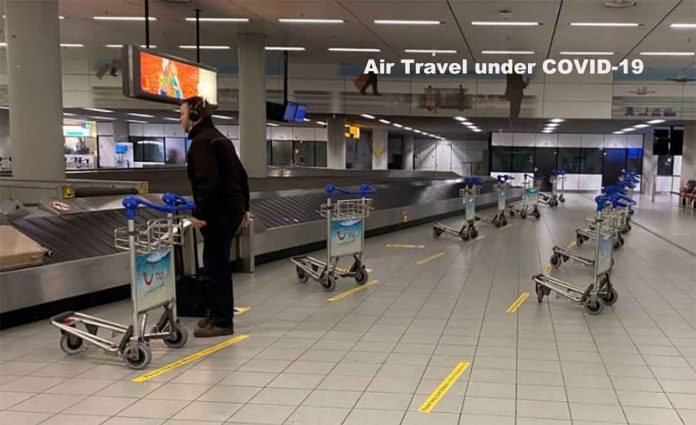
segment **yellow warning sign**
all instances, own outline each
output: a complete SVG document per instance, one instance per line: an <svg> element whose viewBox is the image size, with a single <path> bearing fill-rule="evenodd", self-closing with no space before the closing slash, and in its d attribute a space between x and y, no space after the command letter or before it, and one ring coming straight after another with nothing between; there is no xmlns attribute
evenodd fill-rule
<svg viewBox="0 0 696 425"><path fill-rule="evenodd" d="M75 195L74 190L72 186L63 186L62 189L62 198L65 199L71 199L75 197Z"/></svg>
<svg viewBox="0 0 696 425"><path fill-rule="evenodd" d="M141 194L145 194L149 193L149 187L148 182L140 182L139 184L138 193Z"/></svg>

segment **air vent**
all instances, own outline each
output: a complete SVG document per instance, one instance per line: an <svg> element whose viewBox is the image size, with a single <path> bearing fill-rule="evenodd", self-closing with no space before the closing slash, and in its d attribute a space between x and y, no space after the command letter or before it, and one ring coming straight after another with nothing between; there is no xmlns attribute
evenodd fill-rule
<svg viewBox="0 0 696 425"><path fill-rule="evenodd" d="M610 0L612 1L605 2L605 6L611 8L624 8L633 7L637 5L637 1L629 0Z"/></svg>

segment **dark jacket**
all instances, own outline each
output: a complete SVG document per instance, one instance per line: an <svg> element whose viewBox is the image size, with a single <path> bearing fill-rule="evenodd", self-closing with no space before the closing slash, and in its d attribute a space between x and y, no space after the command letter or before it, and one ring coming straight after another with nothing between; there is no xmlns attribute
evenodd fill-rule
<svg viewBox="0 0 696 425"><path fill-rule="evenodd" d="M199 219L206 220L234 216L240 216L249 210L249 190L247 174L239 158L231 141L216 129L210 118L205 118L190 130L189 137L191 143L187 156L187 166L188 178L191 183L194 201L196 205L194 216Z"/></svg>

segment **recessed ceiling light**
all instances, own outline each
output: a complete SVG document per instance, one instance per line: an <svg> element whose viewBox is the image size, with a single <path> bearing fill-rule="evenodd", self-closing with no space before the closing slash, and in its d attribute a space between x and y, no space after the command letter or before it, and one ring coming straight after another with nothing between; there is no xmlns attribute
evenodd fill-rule
<svg viewBox="0 0 696 425"><path fill-rule="evenodd" d="M560 55L581 56L611 56L615 54L614 52L608 51L562 51L561 50Z"/></svg>
<svg viewBox="0 0 696 425"><path fill-rule="evenodd" d="M571 26L586 27L637 27L641 25L638 23L633 23L611 22L571 22L570 24Z"/></svg>
<svg viewBox="0 0 696 425"><path fill-rule="evenodd" d="M104 21L113 21L134 22L144 22L146 17L138 16L93 16L93 20ZM157 17L149 17L149 21L157 21Z"/></svg>
<svg viewBox="0 0 696 425"><path fill-rule="evenodd" d="M480 53L484 54L499 55L531 55L536 53L533 51L517 50L484 50Z"/></svg>
<svg viewBox="0 0 696 425"><path fill-rule="evenodd" d="M440 49L405 49L404 51L405 53L426 54L456 54L458 50Z"/></svg>
<svg viewBox="0 0 696 425"><path fill-rule="evenodd" d="M631 127L627 127L629 128L625 128L620 131L624 132L628 132L635 131L635 128Z"/></svg>
<svg viewBox="0 0 696 425"><path fill-rule="evenodd" d="M59 16L59 20L63 20L67 18L64 16ZM6 17L6 15L3 14L2 17L4 20Z"/></svg>
<svg viewBox="0 0 696 425"><path fill-rule="evenodd" d="M224 45L201 45L200 48L202 50L226 50L230 49L230 46ZM192 50L197 49L197 46L193 45L179 45L180 50L181 49Z"/></svg>
<svg viewBox="0 0 696 425"><path fill-rule="evenodd" d="M327 123L322 121L316 121L316 123L320 125L325 126L327 125Z"/></svg>
<svg viewBox="0 0 696 425"><path fill-rule="evenodd" d="M541 131L543 132L542 133L548 134L553 132L553 130L549 129L545 129Z"/></svg>
<svg viewBox="0 0 696 425"><path fill-rule="evenodd" d="M461 116L457 116L453 118L456 120L462 122L467 121L467 118Z"/></svg>
<svg viewBox="0 0 696 425"><path fill-rule="evenodd" d="M111 113L115 112L113 110L97 108L85 107L86 108L82 108L82 109L90 111L106 113Z"/></svg>
<svg viewBox="0 0 696 425"><path fill-rule="evenodd" d="M482 130L478 128L474 128L476 129L473 129L473 131L479 133L477 132L482 132Z"/></svg>
<svg viewBox="0 0 696 425"><path fill-rule="evenodd" d="M613 134L625 134L625 132L621 131L614 131Z"/></svg>
<svg viewBox="0 0 696 425"><path fill-rule="evenodd" d="M557 123L550 123L546 124L546 127L550 128L554 128L559 126L561 124Z"/></svg>
<svg viewBox="0 0 696 425"><path fill-rule="evenodd" d="M265 50L270 51L305 51L306 49L307 48L301 47L281 46L267 46L266 45Z"/></svg>
<svg viewBox="0 0 696 425"><path fill-rule="evenodd" d="M413 129L410 127L404 127L404 130L410 131Z"/></svg>
<svg viewBox="0 0 696 425"><path fill-rule="evenodd" d="M147 114L133 113L127 113L127 115L132 116L146 118L152 118L155 116Z"/></svg>
<svg viewBox="0 0 696 425"><path fill-rule="evenodd" d="M379 122L385 124L391 124L391 122L387 120L383 119L379 119Z"/></svg>
<svg viewBox="0 0 696 425"><path fill-rule="evenodd" d="M233 117L222 115L212 115L213 118L221 119L226 120L232 120L235 118Z"/></svg>
<svg viewBox="0 0 696 425"><path fill-rule="evenodd" d="M204 18L199 18L197 19L201 22L249 22L249 18L213 18L208 17ZM187 17L184 19L188 22L196 22L197 18L195 17Z"/></svg>
<svg viewBox="0 0 696 425"><path fill-rule="evenodd" d="M333 47L328 49L328 51L337 52L381 52L381 49L375 48L349 48Z"/></svg>
<svg viewBox="0 0 696 425"><path fill-rule="evenodd" d="M549 121L552 123L561 123L565 121L565 119L559 118L554 118Z"/></svg>
<svg viewBox="0 0 696 425"><path fill-rule="evenodd" d="M696 23L674 23L670 25L671 28L682 29L692 29L696 28Z"/></svg>
<svg viewBox="0 0 696 425"><path fill-rule="evenodd" d="M637 128L638 129L650 127L650 125L648 124L638 124L633 126L635 127L633 128Z"/></svg>
<svg viewBox="0 0 696 425"><path fill-rule="evenodd" d="M472 21L470 25L479 26L537 26L541 24L538 22L526 21Z"/></svg>
<svg viewBox="0 0 696 425"><path fill-rule="evenodd" d="M666 120L657 119L656 120L652 120L647 122L647 124L658 124L666 122L664 121Z"/></svg>
<svg viewBox="0 0 696 425"><path fill-rule="evenodd" d="M80 48L84 47L84 44L76 43L61 43L60 46L66 48Z"/></svg>
<svg viewBox="0 0 696 425"><path fill-rule="evenodd" d="M134 123L138 123L143 124L148 123L147 121L137 120L126 120L127 122Z"/></svg>
<svg viewBox="0 0 696 425"><path fill-rule="evenodd" d="M267 126L275 127L279 127L279 124L273 123L266 123Z"/></svg>
<svg viewBox="0 0 696 425"><path fill-rule="evenodd" d="M282 23L298 23L321 24L339 24L346 22L342 19L321 19L299 18L279 18L278 21Z"/></svg>
<svg viewBox="0 0 696 425"><path fill-rule="evenodd" d="M123 46L123 44L106 44L105 47L110 48L122 48ZM157 46L152 44L151 44L149 48L152 49L158 48L157 47ZM145 45L140 45L140 47L144 49L148 47Z"/></svg>
<svg viewBox="0 0 696 425"><path fill-rule="evenodd" d="M443 23L438 20L385 20L374 20L374 24L391 25L439 25Z"/></svg>
<svg viewBox="0 0 696 425"><path fill-rule="evenodd" d="M114 120L116 119L112 117L96 116L91 116L90 118L97 120Z"/></svg>
<svg viewBox="0 0 696 425"><path fill-rule="evenodd" d="M64 112L63 115L66 116L76 116L76 114L72 113L68 113ZM5 107L1 107L4 109L5 109Z"/></svg>
<svg viewBox="0 0 696 425"><path fill-rule="evenodd" d="M645 56L694 56L696 53L694 52L683 52L671 51L673 52L667 51L660 52L658 51L650 51L648 52L640 52L640 55Z"/></svg>
<svg viewBox="0 0 696 425"><path fill-rule="evenodd" d="M403 128L403 125L397 123L393 123L393 126L399 128Z"/></svg>
<svg viewBox="0 0 696 425"><path fill-rule="evenodd" d="M7 44L5 42L1 42L0 45L0 47L6 47Z"/></svg>
<svg viewBox="0 0 696 425"><path fill-rule="evenodd" d="M362 114L359 116L369 119L374 119L376 118L372 115L368 114Z"/></svg>
<svg viewBox="0 0 696 425"><path fill-rule="evenodd" d="M305 122L310 122L311 120L310 119L305 117L303 120Z"/></svg>
<svg viewBox="0 0 696 425"><path fill-rule="evenodd" d="M164 117L164 119L170 121L174 121L179 122L180 120L178 118Z"/></svg>

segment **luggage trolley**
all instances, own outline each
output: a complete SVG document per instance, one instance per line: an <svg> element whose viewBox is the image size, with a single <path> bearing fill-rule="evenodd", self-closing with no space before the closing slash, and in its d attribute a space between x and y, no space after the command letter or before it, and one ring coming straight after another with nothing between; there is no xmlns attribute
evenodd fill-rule
<svg viewBox="0 0 696 425"><path fill-rule="evenodd" d="M507 181L513 178L508 175L498 175L494 188L497 194L497 213L492 219L484 216L476 215L476 220L485 222L493 225L498 228L506 226L508 222L505 212L506 210L506 192L509 185Z"/></svg>
<svg viewBox="0 0 696 425"><path fill-rule="evenodd" d="M541 215L538 207L539 201L539 182L534 179L532 175L526 174L524 175L523 192L523 197L522 204L514 207L513 206L509 207L511 216L515 217L515 214L519 214L521 219L526 219L528 215L532 215L539 220Z"/></svg>
<svg viewBox="0 0 696 425"><path fill-rule="evenodd" d="M550 179L552 187L552 196L556 196L556 199L561 203L565 203L564 192L564 188L566 176L566 171L559 169L554 169L551 174Z"/></svg>
<svg viewBox="0 0 696 425"><path fill-rule="evenodd" d="M183 216L174 216L175 212L195 210L195 204L178 195L167 193L162 196L163 204L157 204L132 196L125 197L122 203L126 210L127 227L114 229L115 248L130 252L132 320L128 326L78 312L69 311L53 317L50 322L61 330L60 348L67 354L76 354L83 350L86 344L93 344L106 352L120 355L131 369L144 369L150 363L152 356L148 342L153 339L162 339L169 348L181 348L186 344L188 337L187 331L179 322L176 312L175 273L172 258L173 246L183 243ZM136 225L137 207L141 206L166 213L166 217L148 220L145 224ZM146 332L148 313L160 308L164 310L157 323L150 332ZM113 341L98 335L99 328L112 332L112 338L120 334L120 339ZM78 324L84 325L85 330L78 328Z"/></svg>
<svg viewBox="0 0 696 425"><path fill-rule="evenodd" d="M599 235L595 249L593 281L588 287L584 289L559 279L542 273L534 275L532 279L535 283L535 289L537 296L538 302L542 302L544 296L548 296L552 291L584 306L585 311L589 314L594 315L600 314L606 305L612 305L617 301L618 295L611 282L609 276L613 262L613 232L608 228L602 213L608 198L599 195L595 200L597 207L597 214L594 219Z"/></svg>
<svg viewBox="0 0 696 425"><path fill-rule="evenodd" d="M310 277L321 284L326 292L334 291L336 284L336 277L353 278L358 285L362 285L368 281L368 272L362 261L362 257L364 249L364 227L365 219L369 217L372 201L367 195L376 193L374 189L366 184L362 184L356 192L340 188L333 185L327 185L325 189L326 203L321 205L320 214L327 219L327 256L325 262L308 256L293 257L291 261L296 265L296 275L299 282L306 283ZM345 256L353 256L355 262L347 271L337 268L338 261ZM360 198L331 201L334 192L346 195L360 195Z"/></svg>
<svg viewBox="0 0 696 425"><path fill-rule="evenodd" d="M465 208L465 220L462 226L459 230L441 223L435 223L433 226L433 237L438 238L444 232L460 237L465 241L476 239L478 236L478 232L475 226L476 219L475 208L476 197L479 193L482 182L482 178L470 176L464 179L465 187L460 189L459 193Z"/></svg>

